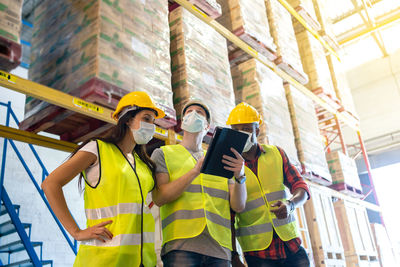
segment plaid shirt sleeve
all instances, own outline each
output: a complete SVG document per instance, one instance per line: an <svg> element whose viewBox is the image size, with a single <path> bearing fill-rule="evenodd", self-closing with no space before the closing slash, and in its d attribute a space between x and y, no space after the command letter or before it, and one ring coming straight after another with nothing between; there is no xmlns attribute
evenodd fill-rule
<svg viewBox="0 0 400 267"><path fill-rule="evenodd" d="M292 194L299 188L303 189L307 192L308 196L308 200L310 198L310 194L308 186L299 172L295 166L291 164L289 159L287 155L284 151L284 150L279 147L277 147L281 155L283 162L284 182L285 186L287 186Z"/></svg>

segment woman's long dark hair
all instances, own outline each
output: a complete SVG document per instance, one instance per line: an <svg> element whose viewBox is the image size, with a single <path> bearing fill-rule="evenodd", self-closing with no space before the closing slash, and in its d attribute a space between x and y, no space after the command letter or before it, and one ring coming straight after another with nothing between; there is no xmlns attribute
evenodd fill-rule
<svg viewBox="0 0 400 267"><path fill-rule="evenodd" d="M70 158L74 155L84 146L89 142L97 139L109 143L116 145L121 141L129 130L130 130L127 124L130 119L136 117L137 113L148 108L144 108L142 109L133 110L128 112L119 119L117 125L112 128L110 133L103 137L93 137L85 141L77 148L71 153ZM136 144L133 152L131 153L136 153L139 157L148 167L151 170L154 182L156 186L155 171L156 165L150 158L146 151L146 144L142 145ZM78 185L81 191L82 187L82 180L83 176L81 172ZM147 109L152 111L152 109Z"/></svg>

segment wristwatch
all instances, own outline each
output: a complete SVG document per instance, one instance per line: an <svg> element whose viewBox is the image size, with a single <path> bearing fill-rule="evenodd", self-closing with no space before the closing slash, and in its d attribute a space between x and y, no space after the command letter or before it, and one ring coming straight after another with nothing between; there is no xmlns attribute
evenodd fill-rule
<svg viewBox="0 0 400 267"><path fill-rule="evenodd" d="M292 214L294 212L295 208L294 204L292 200L288 199L287 202L289 205L290 209L289 214Z"/></svg>
<svg viewBox="0 0 400 267"><path fill-rule="evenodd" d="M246 176L244 175L243 175L238 178L235 177L235 181L239 184L243 184L246 180Z"/></svg>

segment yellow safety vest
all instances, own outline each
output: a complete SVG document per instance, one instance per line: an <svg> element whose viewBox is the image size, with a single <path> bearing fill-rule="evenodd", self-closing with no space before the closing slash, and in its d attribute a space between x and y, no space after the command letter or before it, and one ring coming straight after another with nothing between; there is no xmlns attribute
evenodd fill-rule
<svg viewBox="0 0 400 267"><path fill-rule="evenodd" d="M112 223L106 226L113 235L113 238L104 243L95 239L82 242L79 249L74 265L75 267L82 266L118 266L122 267L131 266L135 267L140 265L141 257L141 216L142 202L141 193L138 181L139 181L143 194L145 200L148 192L152 190L154 183L151 171L143 161L135 154L136 175L133 168L120 150L116 145L97 140L99 155L98 159L100 164L100 181L96 187L92 187L87 184L85 188L84 199L87 222L87 228L104 221L112 220ZM156 265L156 257L154 243L155 221L150 211L147 207L143 207L143 265L152 267Z"/></svg>
<svg viewBox="0 0 400 267"><path fill-rule="evenodd" d="M280 200L284 202L287 198L283 181L283 163L281 155L279 151L275 146L267 145L262 145L266 152L261 155L258 160L258 178L249 168L245 167L247 195L245 210L236 214L236 235L241 246L244 252L264 250L270 246L273 236L273 228L276 232L282 241L287 241L299 236L294 214L290 214L288 218L284 219L277 219L275 215L269 211L270 205Z"/></svg>
<svg viewBox="0 0 400 267"><path fill-rule="evenodd" d="M222 246L232 250L231 239L230 214L229 193L228 183L226 178L210 175L200 174L187 188L179 198L172 202L164 205L160 209L160 213L162 221L163 245L168 242L173 240L191 238L199 236L207 226L210 235ZM196 162L188 150L181 145L171 145L161 147L164 153L165 160L169 175L169 180L173 181L179 178L188 172L195 166Z"/></svg>

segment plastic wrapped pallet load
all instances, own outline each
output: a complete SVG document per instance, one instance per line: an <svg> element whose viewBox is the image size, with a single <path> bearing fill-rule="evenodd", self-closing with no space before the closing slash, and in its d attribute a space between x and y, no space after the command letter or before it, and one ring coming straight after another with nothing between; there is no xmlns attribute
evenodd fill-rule
<svg viewBox="0 0 400 267"><path fill-rule="evenodd" d="M254 0L250 1L246 0L217 0L222 8L222 16L216 20L261 54L262 54L272 61L276 59L275 50L276 52L276 47L271 36L268 22L265 4L264 0ZM239 48L234 45L229 43L229 58L232 65L244 62L252 57Z"/></svg>
<svg viewBox="0 0 400 267"><path fill-rule="evenodd" d="M45 0L35 11L35 22L32 43L32 51L31 66L29 70L29 78L34 81L107 107L114 108L120 97L131 91L147 91L174 122L175 120L172 99L169 45L168 8L168 1L136 1L122 0L113 4L107 1L94 0L88 1L55 1ZM39 117L45 117L49 112L43 111L48 105L27 97L26 110L26 117L33 116L41 112Z"/></svg>
<svg viewBox="0 0 400 267"><path fill-rule="evenodd" d="M332 182L335 184L345 183L345 184L350 186L361 191L362 191L361 183L359 178L356 164L354 159L351 158L339 151L334 151L336 152L326 153L326 157L332 178Z"/></svg>
<svg viewBox="0 0 400 267"><path fill-rule="evenodd" d="M325 158L325 153L320 133L318 127L318 120L315 111L313 101L302 93L297 89L286 82L284 86L288 103L298 155L299 160L301 163L304 176L309 179L314 180L319 183L325 184L329 185L332 181L327 162Z"/></svg>
<svg viewBox="0 0 400 267"><path fill-rule="evenodd" d="M329 67L327 62L324 49L317 39L313 36L308 31L304 30L296 33L296 36L303 65L304 71L308 75L309 81L306 87L317 94L324 93L322 94L329 95L333 99L337 98L333 87L332 80L330 73Z"/></svg>
<svg viewBox="0 0 400 267"><path fill-rule="evenodd" d="M22 56L20 41L20 33L22 21L21 16L22 10L23 0L0 0L0 70L10 71L19 65L21 60L21 54Z"/></svg>
<svg viewBox="0 0 400 267"><path fill-rule="evenodd" d="M272 36L276 45L277 53L278 58L274 61L278 66L302 84L306 84L308 81L308 76L304 73L297 42L292 23L292 17L288 10L276 0L265 0L267 15Z"/></svg>
<svg viewBox="0 0 400 267"><path fill-rule="evenodd" d="M215 125L225 126L227 117L234 106L234 97L226 44L226 40L218 33L184 8L178 7L169 13L171 36L172 83L174 95L174 105L179 119L184 104L191 98L202 100L209 105L214 126Z"/></svg>
<svg viewBox="0 0 400 267"><path fill-rule="evenodd" d="M231 68L235 94L236 103L245 102L256 108L263 118L263 123L260 127L259 142L278 146L283 148L292 163L299 166L299 162L297 154L287 102L281 78L266 66L254 59L249 60Z"/></svg>

